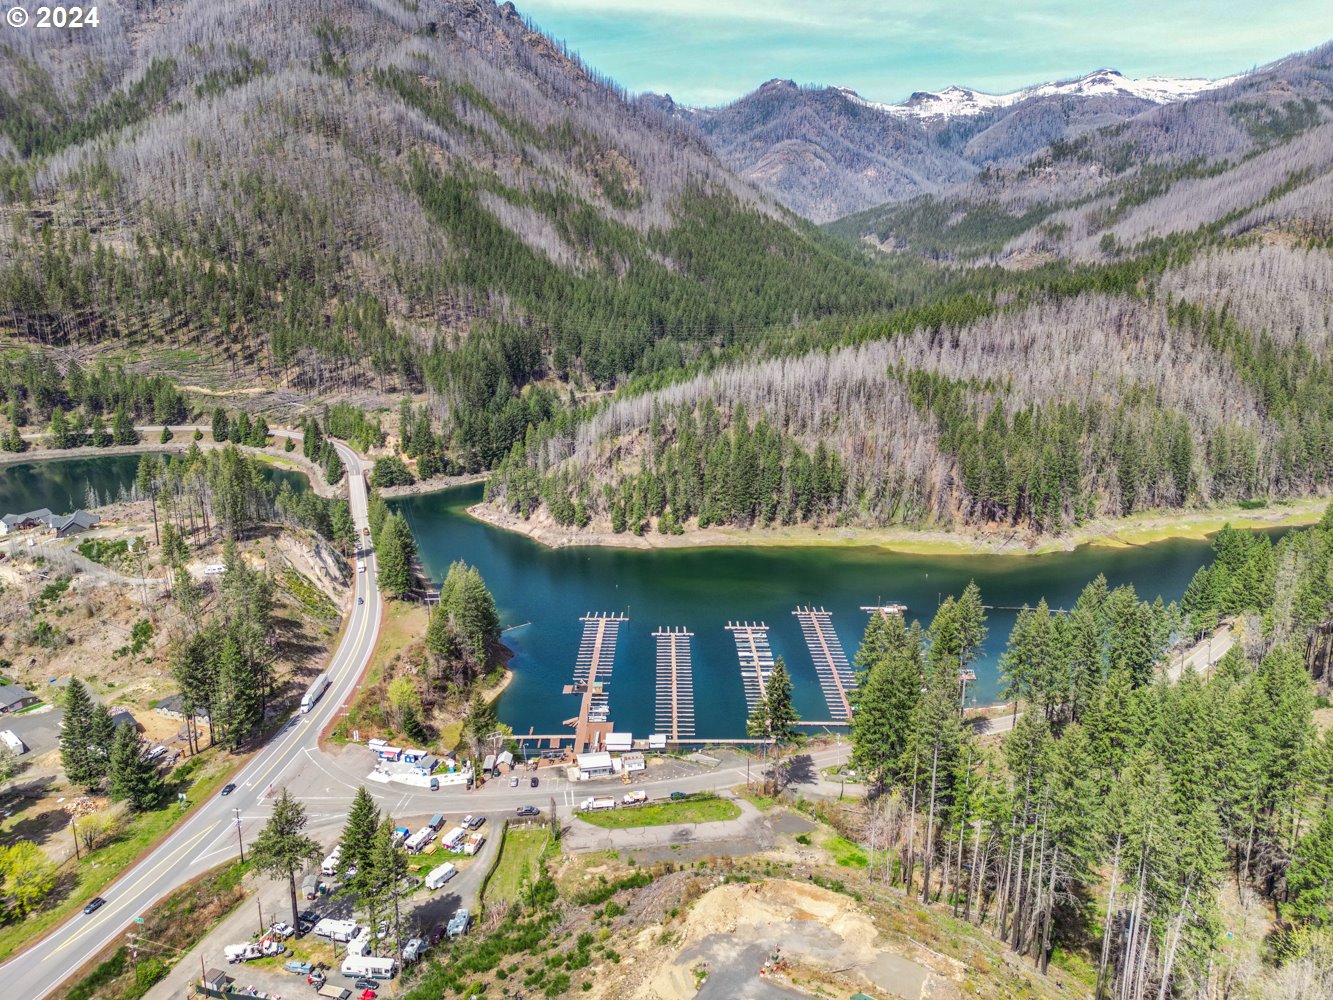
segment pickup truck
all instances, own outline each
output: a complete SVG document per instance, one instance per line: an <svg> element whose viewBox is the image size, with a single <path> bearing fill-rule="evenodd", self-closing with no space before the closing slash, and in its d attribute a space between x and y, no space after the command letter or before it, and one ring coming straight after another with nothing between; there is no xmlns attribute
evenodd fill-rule
<svg viewBox="0 0 1333 1000"><path fill-rule="evenodd" d="M589 811L611 809L616 808L616 800L612 797L592 797L584 800L579 807L581 811Z"/></svg>

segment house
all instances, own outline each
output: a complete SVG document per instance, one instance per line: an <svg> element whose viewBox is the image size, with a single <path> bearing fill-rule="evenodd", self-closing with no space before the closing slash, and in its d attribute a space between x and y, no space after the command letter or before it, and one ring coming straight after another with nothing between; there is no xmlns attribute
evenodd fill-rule
<svg viewBox="0 0 1333 1000"><path fill-rule="evenodd" d="M119 728L127 725L137 732L140 728L138 723L129 710L123 707L112 709L111 717L114 727Z"/></svg>
<svg viewBox="0 0 1333 1000"><path fill-rule="evenodd" d="M591 778L611 776L615 770L610 753L605 751L577 754L576 762L580 780Z"/></svg>
<svg viewBox="0 0 1333 1000"><path fill-rule="evenodd" d="M63 538L89 529L99 523L101 517L82 510L77 510L67 516L53 515L46 521L54 531L57 538Z"/></svg>
<svg viewBox="0 0 1333 1000"><path fill-rule="evenodd" d="M0 713L11 713L40 703L40 698L20 685L5 685L0 687Z"/></svg>
<svg viewBox="0 0 1333 1000"><path fill-rule="evenodd" d="M5 514L0 520L0 536L6 535L12 532L23 530L45 525L53 513L46 507L36 510L20 514Z"/></svg>
<svg viewBox="0 0 1333 1000"><path fill-rule="evenodd" d="M497 758L496 764L497 768L504 766L511 770L514 768L514 758L512 752L506 750L500 753Z"/></svg>
<svg viewBox="0 0 1333 1000"><path fill-rule="evenodd" d="M159 700L156 706L156 711L166 717L183 721L185 718L183 704L183 698L181 694L174 694ZM202 725L208 724L209 718L207 710L201 708L195 711L195 722Z"/></svg>

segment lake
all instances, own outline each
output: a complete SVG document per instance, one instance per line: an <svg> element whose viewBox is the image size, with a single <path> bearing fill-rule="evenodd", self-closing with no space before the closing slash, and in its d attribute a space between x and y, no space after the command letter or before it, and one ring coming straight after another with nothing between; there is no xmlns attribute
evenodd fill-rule
<svg viewBox="0 0 1333 1000"><path fill-rule="evenodd" d="M141 454L129 454L40 460L0 466L0 513L20 513L45 507L56 513L68 513L78 508L88 509L129 497L133 488ZM302 473L264 463L262 467L276 489L285 481L298 493L309 489L307 477Z"/></svg>
<svg viewBox="0 0 1333 1000"><path fill-rule="evenodd" d="M617 728L643 738L655 730L656 645L652 633L660 627L682 626L691 631L697 728L699 737L743 738L746 710L735 644L725 625L738 620L766 621L774 653L783 657L793 678L795 703L802 718L823 720L831 717L794 611L798 605L825 607L850 660L868 620L861 606L902 602L925 626L944 595L956 594L975 579L988 605L990 631L969 700L982 704L999 700L998 661L1017 613L1006 608L1035 604L1043 595L1053 607L1069 606L1089 580L1102 572L1112 586L1133 582L1141 597L1178 600L1195 571L1212 556L1208 542L1180 538L1132 548L1092 548L1035 556L901 554L874 548L725 547L651 550L596 547L549 549L520 534L492 527L467 516L466 508L480 500L481 485L392 500L414 530L426 571L438 582L454 559L477 565L496 599L505 627L521 625L503 636L513 651L514 679L498 704L500 718L518 732L563 733L563 721L577 714L578 698L560 693L572 679L582 628L579 617L589 612L619 611L630 617L621 628L609 689L610 715Z"/></svg>

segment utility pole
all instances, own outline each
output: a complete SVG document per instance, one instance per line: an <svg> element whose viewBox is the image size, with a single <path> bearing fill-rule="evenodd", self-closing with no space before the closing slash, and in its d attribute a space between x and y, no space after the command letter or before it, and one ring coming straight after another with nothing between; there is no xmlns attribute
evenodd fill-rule
<svg viewBox="0 0 1333 1000"><path fill-rule="evenodd" d="M240 850L240 860L243 865L245 861L240 812L239 808L233 808L238 838L238 843ZM261 932L262 930L262 913L261 915Z"/></svg>
<svg viewBox="0 0 1333 1000"><path fill-rule="evenodd" d="M71 814L70 826L73 837L76 856L76 860L81 858L79 846L79 841L74 816Z"/></svg>

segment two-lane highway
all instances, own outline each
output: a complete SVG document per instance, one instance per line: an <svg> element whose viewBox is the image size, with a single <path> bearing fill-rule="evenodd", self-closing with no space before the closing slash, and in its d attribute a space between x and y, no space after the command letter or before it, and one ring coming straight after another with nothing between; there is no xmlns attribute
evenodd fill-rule
<svg viewBox="0 0 1333 1000"><path fill-rule="evenodd" d="M226 798L217 796L201 805L160 844L101 893L108 903L92 915L76 914L35 945L0 966L0 996L37 999L50 993L92 956L119 937L142 914L169 891L225 859L210 848L226 837L236 846L235 809L250 814L276 794L287 774L307 760L305 751L316 748L320 733L350 698L376 646L383 604L376 586L375 554L368 550L360 558L367 564L365 573L354 572L354 591L345 633L327 668L332 685L310 713L299 715L255 755L234 779L238 789ZM359 540L368 524L368 502L360 456L340 442L335 444L348 473L350 505ZM252 840L258 829L246 829L246 840Z"/></svg>

